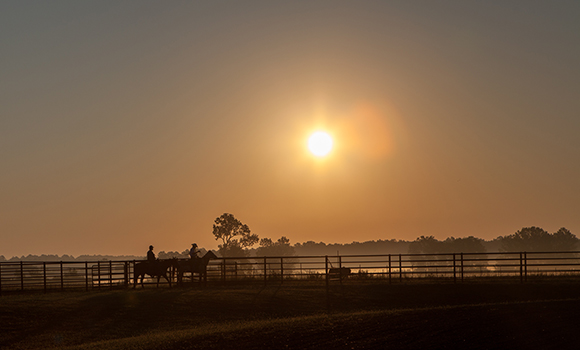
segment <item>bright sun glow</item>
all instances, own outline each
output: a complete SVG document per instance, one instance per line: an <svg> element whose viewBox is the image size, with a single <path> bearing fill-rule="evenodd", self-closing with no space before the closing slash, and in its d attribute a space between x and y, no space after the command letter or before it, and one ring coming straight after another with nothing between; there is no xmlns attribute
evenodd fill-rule
<svg viewBox="0 0 580 350"><path fill-rule="evenodd" d="M333 145L333 141L329 134L325 132L321 131L317 131L310 136L308 140L308 147L311 153L316 156L321 157L326 156L332 149Z"/></svg>

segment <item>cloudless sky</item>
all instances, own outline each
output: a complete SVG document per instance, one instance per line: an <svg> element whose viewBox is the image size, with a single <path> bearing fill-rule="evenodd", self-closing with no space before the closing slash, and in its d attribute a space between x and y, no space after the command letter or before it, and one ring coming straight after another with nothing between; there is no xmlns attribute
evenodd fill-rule
<svg viewBox="0 0 580 350"><path fill-rule="evenodd" d="M329 243L389 239L413 240L422 235L491 238L511 234L525 226L539 226L552 233L563 226L580 236L580 68L580 1L209 1L1 1L0 10L0 255L49 254L145 254L150 243L159 251L184 251L194 242L210 250L218 246L212 234L212 221L223 213L232 213L261 237L287 236L291 242L322 241ZM310 132L323 129L333 137L335 147L326 158L309 155L306 145Z"/></svg>

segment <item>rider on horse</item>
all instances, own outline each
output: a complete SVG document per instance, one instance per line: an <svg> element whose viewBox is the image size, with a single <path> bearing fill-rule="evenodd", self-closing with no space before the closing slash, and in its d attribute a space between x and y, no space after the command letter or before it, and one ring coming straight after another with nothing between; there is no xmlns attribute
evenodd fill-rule
<svg viewBox="0 0 580 350"><path fill-rule="evenodd" d="M192 260L195 259L199 258L198 255L199 251L200 250L196 248L198 247L196 243L192 243L192 247L189 251L189 255Z"/></svg>
<svg viewBox="0 0 580 350"><path fill-rule="evenodd" d="M199 263L199 259L200 259L198 255L199 251L198 247L196 243L192 243L192 247L189 251L189 254L192 267Z"/></svg>
<svg viewBox="0 0 580 350"><path fill-rule="evenodd" d="M147 262L151 265L149 266L154 266L158 264L159 263L157 259L156 258L155 254L153 251L154 247L151 245L149 246L149 250L147 253Z"/></svg>
<svg viewBox="0 0 580 350"><path fill-rule="evenodd" d="M151 262L155 262L156 258L155 253L153 251L154 248L151 244L149 247L149 251L147 253L147 261L151 263Z"/></svg>

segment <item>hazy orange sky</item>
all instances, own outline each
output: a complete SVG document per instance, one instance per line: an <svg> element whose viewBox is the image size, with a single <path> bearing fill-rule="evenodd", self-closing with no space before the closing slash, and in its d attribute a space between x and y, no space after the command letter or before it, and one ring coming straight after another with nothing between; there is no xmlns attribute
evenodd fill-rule
<svg viewBox="0 0 580 350"><path fill-rule="evenodd" d="M294 243L312 240L330 243L388 239L413 240L421 235L492 238L536 225L552 233L563 226L580 236L580 68L580 2L574 1L218 1L196 2L168 1L1 1L0 12L0 255L49 254L145 254L150 243L159 251L184 251L193 241L208 249L218 247L211 231L214 219L224 213L232 213L261 237L277 239L284 234ZM322 129L333 135L335 147L327 158L316 158L307 152L308 133Z"/></svg>

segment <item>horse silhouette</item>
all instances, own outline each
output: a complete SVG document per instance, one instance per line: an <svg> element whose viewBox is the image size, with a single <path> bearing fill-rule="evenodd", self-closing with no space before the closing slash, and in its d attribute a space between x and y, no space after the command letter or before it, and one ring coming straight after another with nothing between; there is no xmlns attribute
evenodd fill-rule
<svg viewBox="0 0 580 350"><path fill-rule="evenodd" d="M203 277L204 281L208 280L207 279L207 267L209 260L219 258L212 251L208 251L203 257L197 259L189 260L182 260L178 261L177 274L177 280L180 285L182 282L184 272L191 272L193 277L193 273L198 273L200 283Z"/></svg>
<svg viewBox="0 0 580 350"><path fill-rule="evenodd" d="M330 268L328 271L328 273L329 277L342 278L340 279L347 277L351 274L351 269L346 267L341 267L339 268Z"/></svg>
<svg viewBox="0 0 580 350"><path fill-rule="evenodd" d="M164 260L160 260L153 262L140 262L135 264L134 271L134 284L133 288L137 287L139 276L141 279L141 284L143 288L144 286L143 281L146 274L152 277L157 277L157 288L159 285L160 277L164 277L168 282L171 288L171 284L172 274L167 271L172 267L177 268L178 264L177 265L178 260L175 258Z"/></svg>

